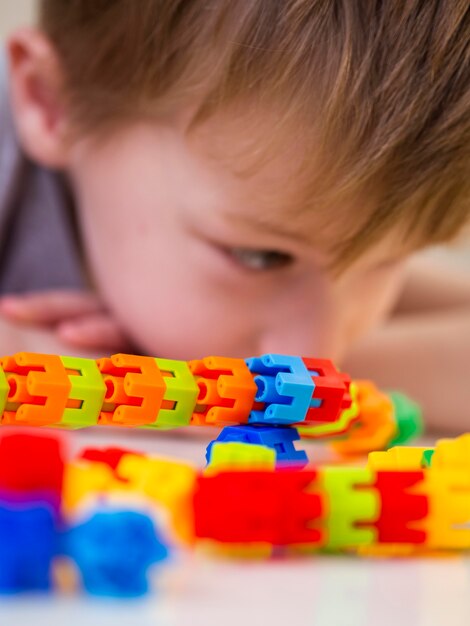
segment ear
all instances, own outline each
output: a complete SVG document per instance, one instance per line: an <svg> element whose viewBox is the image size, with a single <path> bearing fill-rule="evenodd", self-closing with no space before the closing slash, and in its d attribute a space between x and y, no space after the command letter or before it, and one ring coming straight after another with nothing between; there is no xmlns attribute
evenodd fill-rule
<svg viewBox="0 0 470 626"><path fill-rule="evenodd" d="M33 160L47 167L59 169L65 166L67 151L66 133L67 123L63 95L63 76L58 56L51 43L40 31L32 29L23 29L12 35L7 44L10 68L10 90L14 120L21 145L28 156Z"/></svg>

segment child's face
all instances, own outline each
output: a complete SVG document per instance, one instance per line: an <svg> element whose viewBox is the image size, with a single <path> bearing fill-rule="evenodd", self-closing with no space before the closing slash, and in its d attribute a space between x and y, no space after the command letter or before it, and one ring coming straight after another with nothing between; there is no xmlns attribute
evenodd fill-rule
<svg viewBox="0 0 470 626"><path fill-rule="evenodd" d="M186 359L208 355L247 356L268 351L326 356L340 359L351 342L383 316L394 300L401 281L401 263L396 261L400 252L391 238L367 254L337 281L326 269L328 254L335 242L335 227L325 228L325 217L306 210L299 219L292 218L293 154L286 151L247 175L241 174L248 132L242 124L222 125L214 120L206 123L194 136L185 134L177 124L160 125L154 122L131 125L104 141L81 140L71 147L67 169L76 197L89 269L99 294L130 336L146 353ZM340 207L343 212L355 207Z"/></svg>

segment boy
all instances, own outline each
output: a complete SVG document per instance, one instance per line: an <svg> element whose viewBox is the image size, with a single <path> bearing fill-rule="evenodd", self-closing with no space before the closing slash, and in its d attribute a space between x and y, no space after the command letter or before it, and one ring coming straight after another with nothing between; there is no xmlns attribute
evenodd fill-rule
<svg viewBox="0 0 470 626"><path fill-rule="evenodd" d="M465 431L469 425L470 386L466 380L470 350L470 280L406 261L415 250L454 238L468 220L470 209L470 9L462 0L317 0L139 0L41 0L39 28L13 33L8 44L11 121L3 99L0 183L2 325L0 329L3 354L23 349L63 353L80 351L89 354L126 350L186 359L211 354L247 356L268 351L329 356L354 375L367 376L383 385L403 388L424 405L429 425Z"/></svg>

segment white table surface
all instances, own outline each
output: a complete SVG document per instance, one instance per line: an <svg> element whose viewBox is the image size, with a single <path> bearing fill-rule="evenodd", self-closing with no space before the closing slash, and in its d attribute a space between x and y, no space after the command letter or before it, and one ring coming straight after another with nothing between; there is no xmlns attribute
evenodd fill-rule
<svg viewBox="0 0 470 626"><path fill-rule="evenodd" d="M156 578L156 592L141 600L125 601L94 599L84 595L0 598L0 626L49 626L58 624L66 626L250 626L465 626L470 626L470 558L457 557L402 559L362 559L350 557L317 557L266 562L244 562L210 558L202 555L186 555L175 558ZM208 432L195 436L96 429L72 434L70 440L73 450L88 445L121 445L148 452L192 460L202 465L206 442L212 437Z"/></svg>

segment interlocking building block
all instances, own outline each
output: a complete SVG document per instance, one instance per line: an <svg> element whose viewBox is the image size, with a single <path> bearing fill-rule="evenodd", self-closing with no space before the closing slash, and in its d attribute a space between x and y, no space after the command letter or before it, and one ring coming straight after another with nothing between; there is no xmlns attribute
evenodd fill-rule
<svg viewBox="0 0 470 626"><path fill-rule="evenodd" d="M48 591L51 586L51 568L53 559L57 552L57 534L55 526L55 513L47 504L31 503L25 503L15 506L1 502L0 507L0 593L6 594L22 592L41 591Z"/></svg>
<svg viewBox="0 0 470 626"><path fill-rule="evenodd" d="M71 387L66 407L59 425L64 428L73 429L97 425L107 389L102 376L96 362L90 359L61 356L60 358L67 372Z"/></svg>
<svg viewBox="0 0 470 626"><path fill-rule="evenodd" d="M377 536L377 531L372 525L378 518L381 504L378 491L374 488L375 474L366 468L337 466L328 466L320 469L320 484L326 493L326 500L325 504L327 533L325 547L330 550L346 549L375 543Z"/></svg>
<svg viewBox="0 0 470 626"><path fill-rule="evenodd" d="M281 464L294 464L298 467L302 467L306 465L308 461L306 451L296 449L293 443L301 438L294 427L280 426L242 425L239 426L230 426L223 429L216 441L217 442L237 442L265 446L274 450L276 454L276 463ZM209 444L208 450L209 456L212 443Z"/></svg>
<svg viewBox="0 0 470 626"><path fill-rule="evenodd" d="M314 392L306 418L304 423L320 423L327 422L329 423L337 421L342 411L351 407L352 399L349 390L351 382L349 376L338 371L330 360L325 359L303 358L303 361L309 372L313 376L315 387Z"/></svg>
<svg viewBox="0 0 470 626"><path fill-rule="evenodd" d="M434 453L432 457L432 467L438 469L453 469L460 470L464 472L470 473L470 434L466 434L454 439L442 439L437 442Z"/></svg>
<svg viewBox="0 0 470 626"><path fill-rule="evenodd" d="M375 470L420 470L424 467L422 462L424 453L429 449L422 447L416 447L398 446L385 451L378 451L369 453L368 458L368 468Z"/></svg>
<svg viewBox="0 0 470 626"><path fill-rule="evenodd" d="M332 447L337 453L346 456L366 454L371 451L384 449L395 434L396 430L393 405L390 399L376 388L374 384L368 381L356 381L358 392L359 418L344 439L332 442Z"/></svg>
<svg viewBox="0 0 470 626"><path fill-rule="evenodd" d="M157 420L145 428L158 429L170 429L189 425L196 406L197 399L199 394L199 388L187 362L160 358L156 358L155 360L164 378L166 387L161 408L160 408Z"/></svg>
<svg viewBox="0 0 470 626"><path fill-rule="evenodd" d="M424 468L428 468L432 466L432 461L434 454L435 450L432 448L433 449L428 449L424 450L421 462L422 467Z"/></svg>
<svg viewBox="0 0 470 626"><path fill-rule="evenodd" d="M78 458L96 463L103 463L108 466L114 471L117 469L123 456L128 455L138 455L138 453L127 449L117 447L101 448L93 448L89 447L82 450Z"/></svg>
<svg viewBox="0 0 470 626"><path fill-rule="evenodd" d="M190 422L195 425L218 425L223 426L229 424L246 423L252 407L257 388L252 376L245 362L241 359L211 356L200 360L189 361L189 366L196 379L199 390L196 408Z"/></svg>
<svg viewBox="0 0 470 626"><path fill-rule="evenodd" d="M149 587L147 576L149 567L167 557L167 550L153 522L147 515L133 511L105 510L94 512L91 518L69 530L64 537L63 552L74 561L80 571L84 588L90 593L96 595L116 597L136 597L145 594Z"/></svg>
<svg viewBox="0 0 470 626"><path fill-rule="evenodd" d="M61 439L55 436L51 436L14 432L4 432L0 438L0 492L29 494L42 493L45 498L47 493L53 501L59 502L62 491L64 470L63 448Z"/></svg>
<svg viewBox="0 0 470 626"><path fill-rule="evenodd" d="M107 391L105 397L105 402L99 420L101 424L128 426L141 426L155 423L157 421L164 394L166 387L164 379L154 358L122 354L118 354L96 361L103 376Z"/></svg>
<svg viewBox="0 0 470 626"><path fill-rule="evenodd" d="M71 384L65 368L59 356L23 352L0 359L0 364L4 371L9 385L9 392L2 420L3 424L16 424L36 426L52 426L60 423L64 412L71 389Z"/></svg>
<svg viewBox="0 0 470 626"><path fill-rule="evenodd" d="M196 537L225 543L270 544L276 546L297 545L306 546L320 545L323 540L323 533L321 529L321 519L323 511L323 502L317 484L317 473L313 471L286 471L273 472L222 472L212 475L199 477L194 498L195 530Z"/></svg>
<svg viewBox="0 0 470 626"><path fill-rule="evenodd" d="M6 406L7 400L9 394L10 388L5 374L0 364L0 423L2 418L3 412Z"/></svg>
<svg viewBox="0 0 470 626"><path fill-rule="evenodd" d="M65 468L62 498L62 509L65 516L73 516L77 510L85 505L96 501L109 494L115 482L115 475L113 470L108 464L83 461L76 461L67 464Z"/></svg>
<svg viewBox="0 0 470 626"><path fill-rule="evenodd" d="M274 470L276 463L276 451L272 448L266 446L239 442L230 442L214 441L209 444L206 452L207 470L211 472L226 471L232 469L253 471L254 470Z"/></svg>
<svg viewBox="0 0 470 626"><path fill-rule="evenodd" d="M304 421L310 408L315 388L313 377L300 357L271 354L267 354L263 356L247 359L247 364L253 376L258 389L255 399L256 405L251 412L248 422L252 424L289 425L296 424Z"/></svg>
<svg viewBox="0 0 470 626"><path fill-rule="evenodd" d="M427 537L425 527L425 522L429 513L429 499L426 494L424 480L426 474L422 471L377 471L374 485L380 494L381 502L380 513L377 521L374 525L378 532L377 538L379 543L424 544Z"/></svg>
<svg viewBox="0 0 470 626"><path fill-rule="evenodd" d="M470 549L470 472L458 469L437 468L433 466L426 473L426 487L430 502L430 512L426 521L427 539L427 545L432 548L445 549L455 549L466 550Z"/></svg>
<svg viewBox="0 0 470 626"><path fill-rule="evenodd" d="M389 443L389 447L399 446L408 443L415 438L420 436L424 430L424 425L421 407L404 394L397 392L390 392L388 395L394 406L394 419L396 426L396 434Z"/></svg>
<svg viewBox="0 0 470 626"><path fill-rule="evenodd" d="M359 418L358 388L356 384L352 382L349 387L349 394L351 398L351 406L341 411L337 420L333 422L328 422L320 424L310 425L298 425L298 431L302 438L311 439L323 439L342 435L349 432Z"/></svg>
<svg viewBox="0 0 470 626"><path fill-rule="evenodd" d="M176 540L191 543L194 538L192 500L196 477L196 469L188 463L169 459L148 457L132 455L124 455L116 469L117 476L131 492L139 493L149 499L160 509L164 509L169 520L170 526L169 530Z"/></svg>

